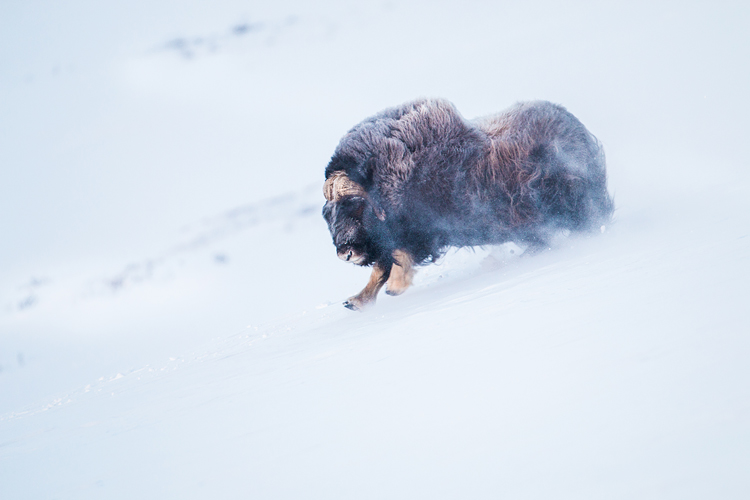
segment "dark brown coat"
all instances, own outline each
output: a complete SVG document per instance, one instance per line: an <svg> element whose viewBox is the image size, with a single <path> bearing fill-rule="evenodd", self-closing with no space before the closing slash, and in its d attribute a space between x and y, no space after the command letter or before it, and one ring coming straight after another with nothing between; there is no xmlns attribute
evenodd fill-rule
<svg viewBox="0 0 750 500"><path fill-rule="evenodd" d="M585 231L597 228L608 221L613 211L613 203L606 189L606 168L601 145L576 118L561 106L542 101L517 104L502 114L470 121L463 118L449 101L434 99L422 99L386 110L358 124L343 137L326 169L325 190L327 201L323 211L340 258L362 265L377 265L386 281L394 263L403 267L394 253L414 264L424 263L441 255L448 247L496 244L511 241L542 246L558 230Z"/></svg>

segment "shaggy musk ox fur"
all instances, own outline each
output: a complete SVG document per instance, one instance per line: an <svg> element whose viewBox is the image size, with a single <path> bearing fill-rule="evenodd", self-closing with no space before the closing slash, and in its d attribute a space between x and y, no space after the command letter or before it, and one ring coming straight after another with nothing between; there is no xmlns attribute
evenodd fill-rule
<svg viewBox="0 0 750 500"><path fill-rule="evenodd" d="M407 289L414 274L413 266L433 260L450 247L496 244L512 241L540 248L559 230L584 231L597 229L610 219L614 205L607 191L604 154L596 138L564 107L547 102L519 103L503 113L471 121L464 119L449 101L427 98L391 108L361 122L343 137L325 171L324 193L327 200L323 212L340 258L361 265L373 265L373 273L366 288L344 304L355 310L373 302L380 288L387 283L387 293L398 294Z"/></svg>

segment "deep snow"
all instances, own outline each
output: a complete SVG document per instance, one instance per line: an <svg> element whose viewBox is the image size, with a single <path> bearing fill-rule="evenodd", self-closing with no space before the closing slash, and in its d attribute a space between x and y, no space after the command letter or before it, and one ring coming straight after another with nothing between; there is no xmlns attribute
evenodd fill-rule
<svg viewBox="0 0 750 500"><path fill-rule="evenodd" d="M0 249L0 498L746 498L750 492L750 378L749 374L750 177L743 145L750 130L748 7L738 3L524 4L404 2L253 5L230 1L201 6L164 1L117 7L76 1L66 4L7 3L0 6L0 223L5 237ZM339 262L320 214L323 169L339 138L351 125L382 108L422 95L448 97L469 118L503 109L517 100L544 98L564 104L605 144L617 213L604 235L561 239L554 249L533 257L519 257L508 248L462 250L419 272L415 287L399 298L381 295L375 309L356 315L339 304L364 285L369 271Z"/></svg>

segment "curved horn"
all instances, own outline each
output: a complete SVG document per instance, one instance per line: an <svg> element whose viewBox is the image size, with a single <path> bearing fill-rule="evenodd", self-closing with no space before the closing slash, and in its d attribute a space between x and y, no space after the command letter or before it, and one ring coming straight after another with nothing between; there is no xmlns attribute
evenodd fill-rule
<svg viewBox="0 0 750 500"><path fill-rule="evenodd" d="M357 196L368 197L362 186L349 179L344 171L336 171L326 180L323 187L323 191L325 198L329 201L335 202L345 196Z"/></svg>
<svg viewBox="0 0 750 500"><path fill-rule="evenodd" d="M371 198L361 185L349 179L344 171L334 171L331 175L325 182L323 188L323 193L327 201L336 202L343 197L348 196L360 196L366 199L373 208L376 215L381 221L385 219L385 214L382 208L376 203Z"/></svg>

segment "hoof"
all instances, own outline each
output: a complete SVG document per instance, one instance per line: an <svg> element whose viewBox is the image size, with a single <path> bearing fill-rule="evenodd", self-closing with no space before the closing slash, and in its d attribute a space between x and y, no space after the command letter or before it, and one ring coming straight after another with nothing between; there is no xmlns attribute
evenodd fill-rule
<svg viewBox="0 0 750 500"><path fill-rule="evenodd" d="M375 300L371 298L370 300L357 296L353 296L346 300L343 304L348 309L356 311L362 311L371 306L375 304Z"/></svg>
<svg viewBox="0 0 750 500"><path fill-rule="evenodd" d="M385 293L388 295L392 296L396 296L400 295L404 293L405 289L400 290L396 289L386 289Z"/></svg>

